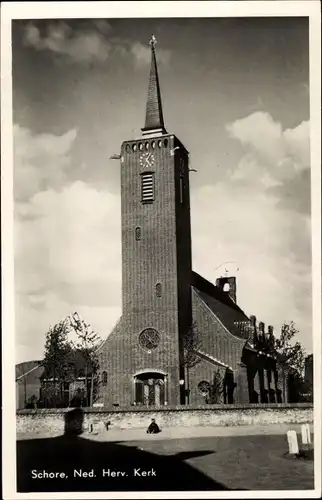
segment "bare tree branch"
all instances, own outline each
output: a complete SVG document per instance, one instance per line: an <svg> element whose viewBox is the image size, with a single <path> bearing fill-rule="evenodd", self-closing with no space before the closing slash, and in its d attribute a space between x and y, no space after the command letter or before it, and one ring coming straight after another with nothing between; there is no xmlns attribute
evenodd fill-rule
<svg viewBox="0 0 322 500"><path fill-rule="evenodd" d="M200 334L195 321L193 322L190 328L189 328L184 336L183 342L184 352L183 364L189 369L197 365L201 360L200 356L197 353L201 346Z"/></svg>

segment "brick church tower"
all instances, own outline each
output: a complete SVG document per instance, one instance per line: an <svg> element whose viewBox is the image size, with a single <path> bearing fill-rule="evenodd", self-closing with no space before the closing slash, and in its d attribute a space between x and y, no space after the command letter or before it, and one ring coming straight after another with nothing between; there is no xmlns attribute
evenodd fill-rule
<svg viewBox="0 0 322 500"><path fill-rule="evenodd" d="M140 139L125 141L121 147L121 207L122 229L122 318L108 339L108 345L102 352L103 364L108 366L104 392L108 400L114 392L114 404L131 404L148 399L152 405L184 403L184 378L182 337L192 324L191 288L191 241L188 152L176 136L167 133L164 123L155 49L156 40L152 35L151 44L151 63L146 110L145 125ZM114 353L110 359L109 351Z"/></svg>

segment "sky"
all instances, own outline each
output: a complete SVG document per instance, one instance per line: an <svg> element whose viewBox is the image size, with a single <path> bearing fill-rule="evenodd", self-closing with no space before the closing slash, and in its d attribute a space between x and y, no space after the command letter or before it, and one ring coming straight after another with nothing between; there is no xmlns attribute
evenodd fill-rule
<svg viewBox="0 0 322 500"><path fill-rule="evenodd" d="M312 351L310 172L309 59L308 20L304 18L277 18L155 19L110 19L13 21L12 31L13 118L14 122L15 296L16 362L42 358L48 328L75 310L105 339L121 314L120 163L108 157L119 152L122 141L139 137L144 123L150 61L149 39L154 32L158 42L156 48L165 123L168 132L176 134L190 152L191 167L197 170L190 178L193 269L212 282L226 270L237 277L237 301L245 313L274 326L276 335L285 321L294 321L299 331L297 338L308 352Z"/></svg>

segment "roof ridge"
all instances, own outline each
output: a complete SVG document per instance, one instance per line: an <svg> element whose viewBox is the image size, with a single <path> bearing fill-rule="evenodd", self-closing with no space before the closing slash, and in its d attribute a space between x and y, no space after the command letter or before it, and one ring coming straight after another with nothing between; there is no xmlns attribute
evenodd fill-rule
<svg viewBox="0 0 322 500"><path fill-rule="evenodd" d="M202 357L207 358L209 358L208 361L227 368L233 370L233 368L227 364L211 355L204 352L199 349L195 351L198 354Z"/></svg>
<svg viewBox="0 0 322 500"><path fill-rule="evenodd" d="M40 363L38 364L32 368L28 370L22 374L17 377L16 376L16 381L17 381L29 374L36 369L40 367L42 367L42 362L38 362Z"/></svg>

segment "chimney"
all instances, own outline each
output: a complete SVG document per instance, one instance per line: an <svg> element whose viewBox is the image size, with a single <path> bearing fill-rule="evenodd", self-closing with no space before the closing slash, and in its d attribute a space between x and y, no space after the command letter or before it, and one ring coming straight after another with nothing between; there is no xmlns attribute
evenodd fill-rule
<svg viewBox="0 0 322 500"><path fill-rule="evenodd" d="M224 292L229 296L232 301L236 303L236 277L221 277L216 279L216 287L223 291Z"/></svg>
<svg viewBox="0 0 322 500"><path fill-rule="evenodd" d="M266 340L269 346L270 345L272 348L274 345L274 335L273 330L274 330L272 325L269 325L268 327L268 331L266 335Z"/></svg>
<svg viewBox="0 0 322 500"><path fill-rule="evenodd" d="M250 317L250 321L251 325L255 330L256 328L256 316L252 315Z"/></svg>
<svg viewBox="0 0 322 500"><path fill-rule="evenodd" d="M252 339L255 344L257 340L256 322L256 317L255 315L251 315L250 318L250 327L252 334Z"/></svg>
<svg viewBox="0 0 322 500"><path fill-rule="evenodd" d="M263 322L259 322L258 329L259 333L259 337L264 340L265 338L265 324Z"/></svg>

